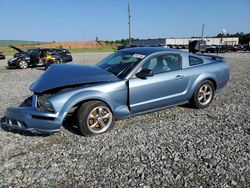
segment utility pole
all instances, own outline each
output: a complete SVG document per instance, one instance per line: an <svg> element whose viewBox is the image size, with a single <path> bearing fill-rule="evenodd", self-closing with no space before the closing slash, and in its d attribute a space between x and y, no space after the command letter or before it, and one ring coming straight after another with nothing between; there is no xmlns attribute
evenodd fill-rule
<svg viewBox="0 0 250 188"><path fill-rule="evenodd" d="M205 25L203 23L202 28L202 34L201 39L203 42L204 36L204 31Z"/></svg>
<svg viewBox="0 0 250 188"><path fill-rule="evenodd" d="M130 10L130 5L128 2L128 25L129 29L128 27L129 31L129 45L133 44L131 42L131 26L130 17L131 19Z"/></svg>

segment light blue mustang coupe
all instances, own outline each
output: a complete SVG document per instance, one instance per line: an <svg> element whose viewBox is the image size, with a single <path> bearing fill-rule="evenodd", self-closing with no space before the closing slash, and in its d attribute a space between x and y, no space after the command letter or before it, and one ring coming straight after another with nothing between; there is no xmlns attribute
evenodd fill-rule
<svg viewBox="0 0 250 188"><path fill-rule="evenodd" d="M1 120L2 127L9 129L29 131L33 133L53 133L59 131L60 127L67 116L73 113L80 131L83 135L91 135L103 133L111 129L114 125L115 120L163 108L187 103L191 103L195 108L205 108L213 101L214 94L222 90L229 80L229 67L224 58L216 56L206 55L196 55L181 51L155 47L149 48L131 48L115 52L94 66L74 65L53 65L45 72L31 85L30 90L35 93L30 99L26 106L7 108L5 115Z"/></svg>

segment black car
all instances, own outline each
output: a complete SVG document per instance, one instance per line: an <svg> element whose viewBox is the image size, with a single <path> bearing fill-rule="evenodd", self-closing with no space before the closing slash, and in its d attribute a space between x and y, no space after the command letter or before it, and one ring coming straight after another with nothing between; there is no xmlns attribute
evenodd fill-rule
<svg viewBox="0 0 250 188"><path fill-rule="evenodd" d="M23 69L28 68L29 65L30 67L30 58L32 54L35 49L29 49L25 51L22 50L14 46L9 46L9 47L14 49L18 52L14 54L13 58L9 59L8 62L8 66L14 68L19 68Z"/></svg>
<svg viewBox="0 0 250 188"><path fill-rule="evenodd" d="M200 52L203 53L206 51L206 41L202 40L193 40L195 41L191 41L189 44L189 52L194 53Z"/></svg>
<svg viewBox="0 0 250 188"><path fill-rule="evenodd" d="M249 44L245 44L243 45L242 46L242 50L245 51L250 51L250 47Z"/></svg>
<svg viewBox="0 0 250 188"><path fill-rule="evenodd" d="M206 48L206 53L224 53L232 50L229 49L231 48L224 45L207 45Z"/></svg>
<svg viewBox="0 0 250 188"><path fill-rule="evenodd" d="M0 59L5 59L5 54L4 56L3 52L0 52Z"/></svg>
<svg viewBox="0 0 250 188"><path fill-rule="evenodd" d="M207 45L206 48L206 53L218 53L219 51L219 47L216 45Z"/></svg>
<svg viewBox="0 0 250 188"><path fill-rule="evenodd" d="M43 59L48 55L46 54L52 54L52 55L57 57L57 59L61 62L59 63L64 63L71 62L73 59L69 50L61 48L62 49L50 48L41 48L43 49L38 48L33 51L30 57L30 64L33 65L44 65Z"/></svg>
<svg viewBox="0 0 250 188"><path fill-rule="evenodd" d="M8 65L9 67L25 69L29 67L44 66L44 64L43 60L46 56L47 52L49 52L52 54L56 54L59 58L61 63L64 63L71 62L73 59L70 53L67 49L63 49L47 48L40 48L30 49L24 52L18 48L15 47L14 48L19 52L14 55L14 58L13 58L8 61ZM13 46L11 46L12 47L13 49Z"/></svg>

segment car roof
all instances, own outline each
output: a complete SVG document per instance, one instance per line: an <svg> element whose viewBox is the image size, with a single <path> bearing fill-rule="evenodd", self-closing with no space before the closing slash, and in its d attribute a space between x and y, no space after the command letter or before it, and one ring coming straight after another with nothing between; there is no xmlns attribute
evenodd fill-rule
<svg viewBox="0 0 250 188"><path fill-rule="evenodd" d="M125 52L136 53L141 54L148 55L159 52L171 51L182 52L182 51L174 49L172 49L161 47L137 47L133 48L126 48L119 51Z"/></svg>

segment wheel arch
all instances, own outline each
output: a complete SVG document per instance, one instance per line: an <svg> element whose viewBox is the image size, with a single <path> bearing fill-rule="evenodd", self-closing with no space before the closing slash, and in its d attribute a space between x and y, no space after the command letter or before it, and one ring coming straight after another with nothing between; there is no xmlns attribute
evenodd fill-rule
<svg viewBox="0 0 250 188"><path fill-rule="evenodd" d="M114 108L110 101L107 99L103 97L97 96L91 96L93 97L78 98L78 97L71 99L68 100L64 105L61 111L59 116L61 116L61 121L63 122L68 114L72 112L73 111L78 110L81 105L86 102L91 101L98 101L102 102L109 107L109 108L114 115Z"/></svg>
<svg viewBox="0 0 250 188"><path fill-rule="evenodd" d="M214 90L218 89L217 88L217 84L215 80L216 79L210 78L204 80L202 81L208 80L212 82L214 87Z"/></svg>
<svg viewBox="0 0 250 188"><path fill-rule="evenodd" d="M101 99L93 98L88 98L90 99L86 99L81 101L77 103L68 110L68 114L69 113L71 109L76 108L78 108L84 103L92 101L98 101L103 103L108 106L112 113L113 113L113 111L110 105L105 101Z"/></svg>
<svg viewBox="0 0 250 188"><path fill-rule="evenodd" d="M214 86L214 90L216 91L218 85L216 81L216 76L214 75L210 75L211 74L207 75L201 75L196 79L192 85L190 96L190 100L193 95L194 95L195 91L197 88L203 81L208 80L212 82Z"/></svg>

